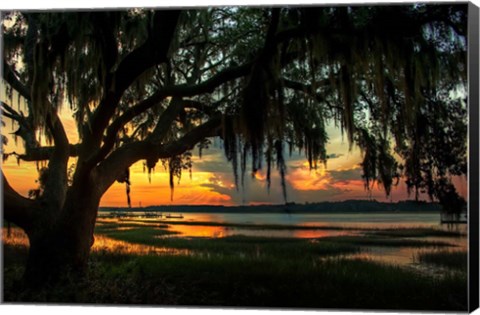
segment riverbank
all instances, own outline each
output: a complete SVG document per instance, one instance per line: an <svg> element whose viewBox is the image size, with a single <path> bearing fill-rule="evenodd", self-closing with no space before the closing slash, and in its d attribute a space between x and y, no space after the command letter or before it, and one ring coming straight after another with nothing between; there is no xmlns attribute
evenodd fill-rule
<svg viewBox="0 0 480 315"><path fill-rule="evenodd" d="M130 212L139 213L143 212L164 213L239 213L243 214L266 213L287 213L298 214L321 213L400 213L417 213L421 212L440 213L442 208L438 203L419 201L380 202L373 200L347 200L345 201L312 203L302 204L293 203L279 204L271 204L236 206L206 205L170 205L124 208L126 207L102 207L98 210L106 214L111 213L121 213Z"/></svg>
<svg viewBox="0 0 480 315"><path fill-rule="evenodd" d="M5 302L13 302L160 305L181 305L260 307L359 309L436 310L465 311L467 303L467 271L463 262L467 254L459 246L450 243L449 239L465 237L441 232L434 228L372 229L361 235L332 236L319 238L264 237L257 236L185 237L171 231L169 222L132 222L127 220L105 221L100 220L96 230L96 239L89 266L88 277L74 280L68 278L60 285L49 286L37 292L30 291L20 282L29 243L19 230L14 229L11 237L7 239L4 228L5 257L4 272ZM413 263L403 264L376 260L374 255L385 253L392 249L406 249L416 247L422 254L412 258Z"/></svg>

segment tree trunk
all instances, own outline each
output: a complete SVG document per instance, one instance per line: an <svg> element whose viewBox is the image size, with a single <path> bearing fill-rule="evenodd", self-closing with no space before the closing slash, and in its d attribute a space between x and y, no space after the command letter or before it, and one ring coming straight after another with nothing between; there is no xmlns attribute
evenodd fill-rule
<svg viewBox="0 0 480 315"><path fill-rule="evenodd" d="M94 242L94 228L100 199L89 186L76 186L80 188L70 188L63 208L58 218L49 217L45 218L28 234L30 242L29 255L26 268L25 279L28 285L37 286L60 280L64 278L83 274L86 270L91 247Z"/></svg>

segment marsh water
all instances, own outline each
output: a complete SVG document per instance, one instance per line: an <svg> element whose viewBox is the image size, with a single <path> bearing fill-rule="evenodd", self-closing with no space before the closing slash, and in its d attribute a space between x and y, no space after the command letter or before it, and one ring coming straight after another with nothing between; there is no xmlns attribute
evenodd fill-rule
<svg viewBox="0 0 480 315"><path fill-rule="evenodd" d="M419 213L336 213L318 214L264 213L183 213L181 218L166 218L165 214L159 218L140 219L141 213L136 217L129 218L128 221L145 220L153 222L159 221L168 224L168 229L172 234L159 237L183 237L188 238L203 237L214 238L240 235L257 237L300 238L316 239L329 237L350 236L368 237L376 231L384 230L433 228L434 229L461 232L461 236L406 236L398 237L405 241L414 239L429 242L438 242L450 244L446 248L450 251L467 251L467 225L463 224L446 225L440 223L440 213ZM362 251L349 256L405 266L413 266L418 265L417 257L419 253L430 252L438 250L445 250L445 246L438 248L434 246L400 246L362 245Z"/></svg>
<svg viewBox="0 0 480 315"><path fill-rule="evenodd" d="M171 220L193 221L242 224L273 225L306 226L323 226L327 227L334 226L351 228L352 227L375 227L379 228L398 227L430 227L440 224L440 215L436 213L409 213L405 214L397 213L332 213L320 214L322 213L306 214L276 213L250 213L246 214L238 213L185 213L182 219L173 219ZM235 233L239 231L231 231Z"/></svg>

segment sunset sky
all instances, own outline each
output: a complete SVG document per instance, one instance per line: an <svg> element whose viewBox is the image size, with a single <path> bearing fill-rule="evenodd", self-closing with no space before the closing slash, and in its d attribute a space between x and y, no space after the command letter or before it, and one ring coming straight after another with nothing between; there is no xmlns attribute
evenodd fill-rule
<svg viewBox="0 0 480 315"><path fill-rule="evenodd" d="M132 206L169 205L217 205L272 204L284 203L279 177L276 170L272 170L272 181L270 192L268 192L264 172L260 171L254 179L249 174L245 174L245 186L236 189L231 165L224 158L221 140L216 139L210 149L204 151L201 160L198 156L198 150L194 150L192 178L187 171L183 174L180 184L176 183L172 201L168 181L168 173L159 162L149 181L148 174L144 171L142 160L131 167L131 192ZM348 144L337 127L329 126L328 131L330 140L326 151L331 157L328 161L326 170L323 166L316 170L310 170L303 154L296 153L288 159L286 180L287 184L287 198L289 202L303 203L310 202L335 201L350 199L366 199L373 198L379 201L397 201L409 198L403 181L392 190L391 196L387 198L382 190L376 187L370 192L365 191L361 175L361 153L356 147L349 151ZM29 190L37 187L36 180L38 176L36 164L21 161L18 166L15 156L10 156L8 160L3 162L2 168L11 184L17 191L26 196ZM115 183L107 192L101 200L101 206L128 207L125 190L125 184ZM78 141L75 124L69 110L64 108L61 116L72 144ZM9 142L4 152L23 152L19 138L16 146L14 139L10 136ZM456 179L457 187L462 195L466 197L467 179ZM7 135L15 130L7 119L3 119L6 124L2 129L2 134Z"/></svg>
<svg viewBox="0 0 480 315"><path fill-rule="evenodd" d="M235 187L232 167L224 157L221 140L216 139L210 149L204 150L202 158L198 158L198 151L194 150L192 177L185 171L180 182L176 183L172 201L168 178L168 173L159 162L150 179L143 166L143 160L135 164L130 168L132 206L168 205L172 204L225 205L260 204L266 203L275 204L284 202L279 176L276 170L272 170L272 180L270 192L267 188L265 172L260 171L254 178L246 173L244 187ZM288 158L286 179L287 189L287 201L299 203L330 201L337 201L349 199L375 199L381 201L396 201L414 198L408 195L404 180L400 180L399 185L393 188L391 195L387 198L383 190L376 186L370 191L365 190L360 163L362 159L360 151L355 146L350 150L346 139L342 135L339 129L329 125L327 131L330 139L326 149L330 158L325 169L322 164L317 170L310 170L303 153L295 153ZM36 163L18 162L14 156L10 156L8 160L3 162L2 168L11 185L20 193L26 196L29 190L37 187L38 172ZM125 184L115 183L102 198L100 206L127 206ZM2 127L2 134L8 136L10 142L4 148L5 152L23 152L21 139L16 143L10 134L16 129L7 118L1 118L7 124ZM70 143L77 143L78 137L71 111L65 106L61 113L62 120L67 131ZM461 196L467 197L467 179L463 177L453 179ZM5 92L0 90L0 99L6 100ZM17 99L14 95L12 105L17 108ZM70 163L76 163L73 158Z"/></svg>

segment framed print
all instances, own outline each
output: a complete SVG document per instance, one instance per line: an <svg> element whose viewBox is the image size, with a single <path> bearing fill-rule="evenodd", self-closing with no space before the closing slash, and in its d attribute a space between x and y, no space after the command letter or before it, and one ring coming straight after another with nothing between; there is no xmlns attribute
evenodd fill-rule
<svg viewBox="0 0 480 315"><path fill-rule="evenodd" d="M8 304L47 304L170 307L196 307L306 310L470 312L478 308L479 264L478 162L479 8L471 2L408 2L404 3L378 3L231 5L35 10L2 10L1 144L2 158L2 302Z"/></svg>

